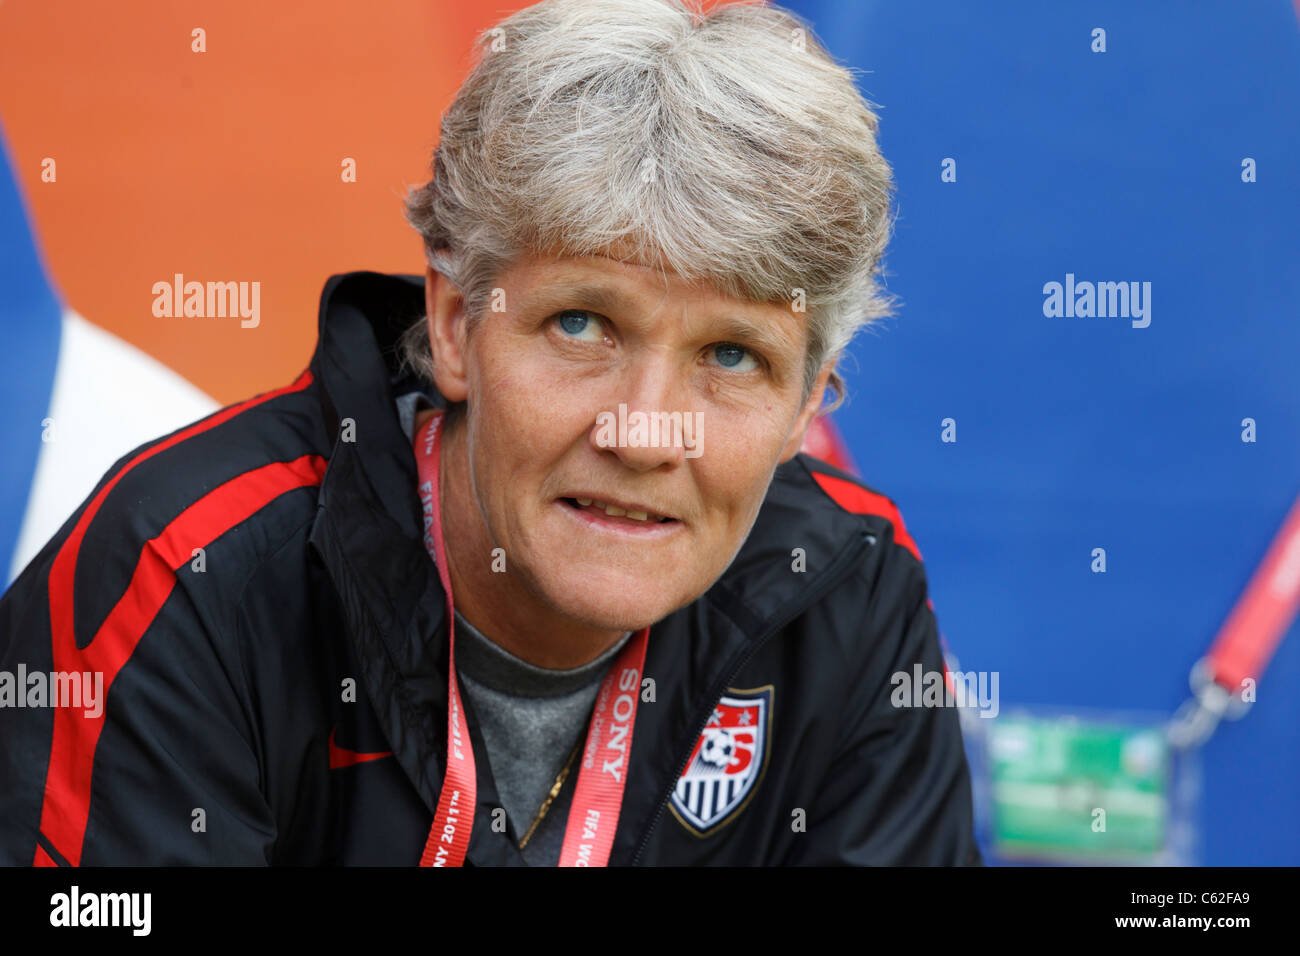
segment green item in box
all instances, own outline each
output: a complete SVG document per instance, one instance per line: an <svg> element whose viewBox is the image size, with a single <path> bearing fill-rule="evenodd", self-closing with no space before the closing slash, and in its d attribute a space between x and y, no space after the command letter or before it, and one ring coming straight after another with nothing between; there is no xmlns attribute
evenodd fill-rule
<svg viewBox="0 0 1300 956"><path fill-rule="evenodd" d="M1138 863L1152 861L1164 849L1169 824L1171 755L1162 727L1091 722L1074 717L1031 717L1006 714L987 729L994 850L1000 857L1053 861Z"/></svg>

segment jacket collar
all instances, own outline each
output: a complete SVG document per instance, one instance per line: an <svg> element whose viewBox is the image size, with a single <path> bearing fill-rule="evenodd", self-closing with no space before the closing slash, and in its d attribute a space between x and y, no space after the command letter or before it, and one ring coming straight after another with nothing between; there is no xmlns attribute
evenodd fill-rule
<svg viewBox="0 0 1300 956"><path fill-rule="evenodd" d="M436 405L443 402L432 387L397 369L396 340L424 312L423 277L360 272L330 277L322 293L318 344L311 365L332 450L322 484L311 539L340 597L366 689L397 758L432 812L436 808L446 747L446 597L422 542L422 515L415 460L394 408L396 395L419 387ZM632 858L636 836L651 820L664 787L672 784L697 713L713 704L729 677L765 637L813 603L870 530L861 518L844 512L819 490L801 456L779 467L751 533L726 571L705 595L652 627L645 674L657 678L659 703L640 709L629 779L637 773L653 784L627 787L612 863ZM490 813L476 813L470 862L508 862L488 829ZM494 806L495 794L480 755L479 805ZM803 572L796 569L797 549L802 549ZM475 753L483 754L481 739L474 736Z"/></svg>

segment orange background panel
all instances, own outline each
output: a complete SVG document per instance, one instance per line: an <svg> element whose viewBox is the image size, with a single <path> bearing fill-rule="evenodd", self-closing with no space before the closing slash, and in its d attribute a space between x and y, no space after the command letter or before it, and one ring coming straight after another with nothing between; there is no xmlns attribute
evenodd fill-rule
<svg viewBox="0 0 1300 956"><path fill-rule="evenodd" d="M307 364L314 345L319 292L329 274L362 269L419 273L424 267L419 238L401 218L401 201L407 186L426 182L440 117L468 68L473 36L526 3L376 2L209 2L58 3L11 0L0 4L0 115L42 252L64 301L87 318L146 351L225 404L287 382ZM188 280L261 282L260 326L244 329L237 318L156 318L152 285L179 272ZM356 159L358 182L343 183L341 161ZM193 28L206 30L206 53L191 52ZM41 182L42 160L56 160L57 182Z"/></svg>

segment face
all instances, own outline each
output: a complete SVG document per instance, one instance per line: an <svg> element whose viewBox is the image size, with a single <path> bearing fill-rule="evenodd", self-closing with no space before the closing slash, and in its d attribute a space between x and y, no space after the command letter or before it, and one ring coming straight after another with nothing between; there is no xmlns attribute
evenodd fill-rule
<svg viewBox="0 0 1300 956"><path fill-rule="evenodd" d="M510 572L562 616L592 627L625 630L651 624L702 595L729 565L752 527L777 465L793 456L823 396L829 365L804 401L806 315L785 305L741 301L628 261L600 256L563 259L539 255L521 259L498 277L495 305L468 329L457 289L430 270L427 293L437 385L447 400L468 402L463 437L471 501L477 504L490 548L503 548Z"/></svg>

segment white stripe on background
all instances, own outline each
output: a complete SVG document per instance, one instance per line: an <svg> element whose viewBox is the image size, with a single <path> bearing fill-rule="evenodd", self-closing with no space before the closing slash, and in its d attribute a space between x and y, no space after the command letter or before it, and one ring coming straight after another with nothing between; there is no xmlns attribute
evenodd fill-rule
<svg viewBox="0 0 1300 956"><path fill-rule="evenodd" d="M95 487L106 470L124 454L139 445L207 415L220 407L216 401L177 373L139 349L91 323L72 310L65 307L52 396L47 417L53 421L53 440L42 443L20 533L6 583L11 582Z"/></svg>

